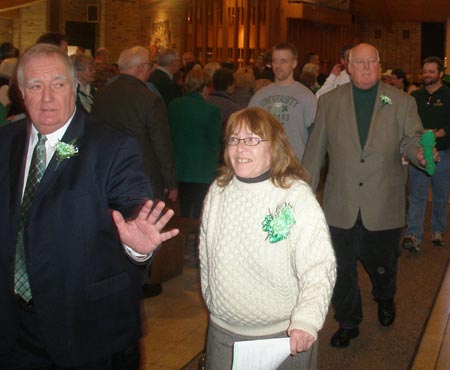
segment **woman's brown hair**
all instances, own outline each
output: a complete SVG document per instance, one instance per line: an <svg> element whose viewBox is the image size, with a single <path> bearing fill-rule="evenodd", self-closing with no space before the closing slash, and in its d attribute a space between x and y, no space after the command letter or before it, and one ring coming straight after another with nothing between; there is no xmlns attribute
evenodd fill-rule
<svg viewBox="0 0 450 370"><path fill-rule="evenodd" d="M308 181L309 175L297 158L293 149L290 144L284 129L280 122L271 114L260 108L246 108L232 114L227 121L224 131L224 137L227 138L234 135L243 127L247 128L253 133L264 139L268 140L271 160L270 166L271 180L275 186L283 188L289 188L294 179ZM224 157L224 163L220 166L217 181L218 185L222 187L226 186L234 176L234 172L231 163L227 150L225 148Z"/></svg>

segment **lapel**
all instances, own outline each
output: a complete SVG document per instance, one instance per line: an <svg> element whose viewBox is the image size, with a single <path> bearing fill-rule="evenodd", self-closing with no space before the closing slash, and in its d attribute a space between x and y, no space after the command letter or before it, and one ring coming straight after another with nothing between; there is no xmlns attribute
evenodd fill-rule
<svg viewBox="0 0 450 370"><path fill-rule="evenodd" d="M31 126L30 121L25 123L14 123L17 125L24 125L15 134L11 140L10 157L10 177L9 175L11 192L10 201L10 209L14 211L17 215L20 208L23 185L25 163L26 163L27 150Z"/></svg>
<svg viewBox="0 0 450 370"><path fill-rule="evenodd" d="M33 205L38 203L50 190L55 182L70 162L70 159L64 160L57 165L56 152L50 161L38 187L33 201ZM79 106L61 141L69 143L76 138L76 145L81 152L82 148L86 117L86 113Z"/></svg>
<svg viewBox="0 0 450 370"><path fill-rule="evenodd" d="M344 120L346 123L347 128L350 134L350 142L355 144L358 149L361 150L361 148L359 136L356 118L354 101L352 83L350 83L341 89L345 89L341 95L341 100L344 103L340 106L347 107L348 102L350 102L349 110L346 112L344 114L347 119Z"/></svg>

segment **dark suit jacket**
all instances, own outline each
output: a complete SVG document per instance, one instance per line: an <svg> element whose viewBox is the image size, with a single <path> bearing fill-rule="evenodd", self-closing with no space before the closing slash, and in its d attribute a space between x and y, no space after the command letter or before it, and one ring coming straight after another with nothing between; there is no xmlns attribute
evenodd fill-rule
<svg viewBox="0 0 450 370"><path fill-rule="evenodd" d="M166 107L168 107L168 104L174 99L182 96L181 88L172 80L169 77L165 72L159 69L155 69L150 75L148 81L153 83L156 86L164 100Z"/></svg>
<svg viewBox="0 0 450 370"><path fill-rule="evenodd" d="M163 199L164 188L173 189L177 187L173 149L165 106L161 98L150 92L142 81L130 75L121 74L116 80L104 86L97 94L91 113L98 122L112 127L137 139L144 158L144 170L151 182L153 191L156 198Z"/></svg>
<svg viewBox="0 0 450 370"><path fill-rule="evenodd" d="M76 366L122 350L135 343L140 336L139 296L142 280L143 266L132 263L124 251L110 214L110 209L117 209L127 214L152 195L148 180L142 170L142 162L137 143L133 139L113 130L88 122L86 114L79 108L61 141L69 142L76 137L80 155L65 160L58 165L54 155L37 189L24 226L24 238L28 272L36 315L48 353L57 364L66 367ZM19 219L23 176L30 126L29 122L21 121L0 129L0 237L0 367L17 336L16 299L13 294L14 286L14 260Z"/></svg>

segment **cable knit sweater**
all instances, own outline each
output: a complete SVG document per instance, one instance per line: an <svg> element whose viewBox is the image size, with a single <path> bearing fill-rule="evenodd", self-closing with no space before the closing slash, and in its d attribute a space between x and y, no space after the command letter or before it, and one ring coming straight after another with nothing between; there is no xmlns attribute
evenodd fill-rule
<svg viewBox="0 0 450 370"><path fill-rule="evenodd" d="M213 183L205 200L200 233L200 259L202 292L212 321L221 327L239 335L260 336L298 329L306 331L316 337L325 320L336 276L336 265L327 225L321 209L308 185L301 181L295 181L289 189L276 188L270 180L254 183L243 183L235 177L224 189ZM291 228L287 239L274 243L269 243L268 234L262 230L262 223L266 215L273 214L286 203L292 206L296 222Z"/></svg>

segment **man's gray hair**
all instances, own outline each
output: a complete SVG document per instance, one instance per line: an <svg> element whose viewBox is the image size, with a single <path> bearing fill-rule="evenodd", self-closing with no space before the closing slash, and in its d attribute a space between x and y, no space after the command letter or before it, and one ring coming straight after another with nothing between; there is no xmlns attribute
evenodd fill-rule
<svg viewBox="0 0 450 370"><path fill-rule="evenodd" d="M72 54L70 58L73 65L76 71L81 71L85 68L85 64L91 64L91 66L94 62L94 60L91 55L83 54Z"/></svg>
<svg viewBox="0 0 450 370"><path fill-rule="evenodd" d="M17 78L19 87L23 94L24 88L24 71L25 65L32 62L36 57L45 56L49 57L54 56L58 57L64 64L67 68L71 80L72 86L74 93L76 90L76 72L74 67L71 62L69 57L66 52L61 50L60 48L50 44L37 44L27 49L20 59L18 64L17 71Z"/></svg>
<svg viewBox="0 0 450 370"><path fill-rule="evenodd" d="M158 61L159 65L163 66L168 66L172 64L172 62L180 58L179 54L177 50L172 48L166 48L161 50L158 54Z"/></svg>
<svg viewBox="0 0 450 370"><path fill-rule="evenodd" d="M148 63L150 54L149 50L147 48L140 46L135 46L133 47L122 51L118 59L117 63L120 71L125 71L129 69L144 63Z"/></svg>

